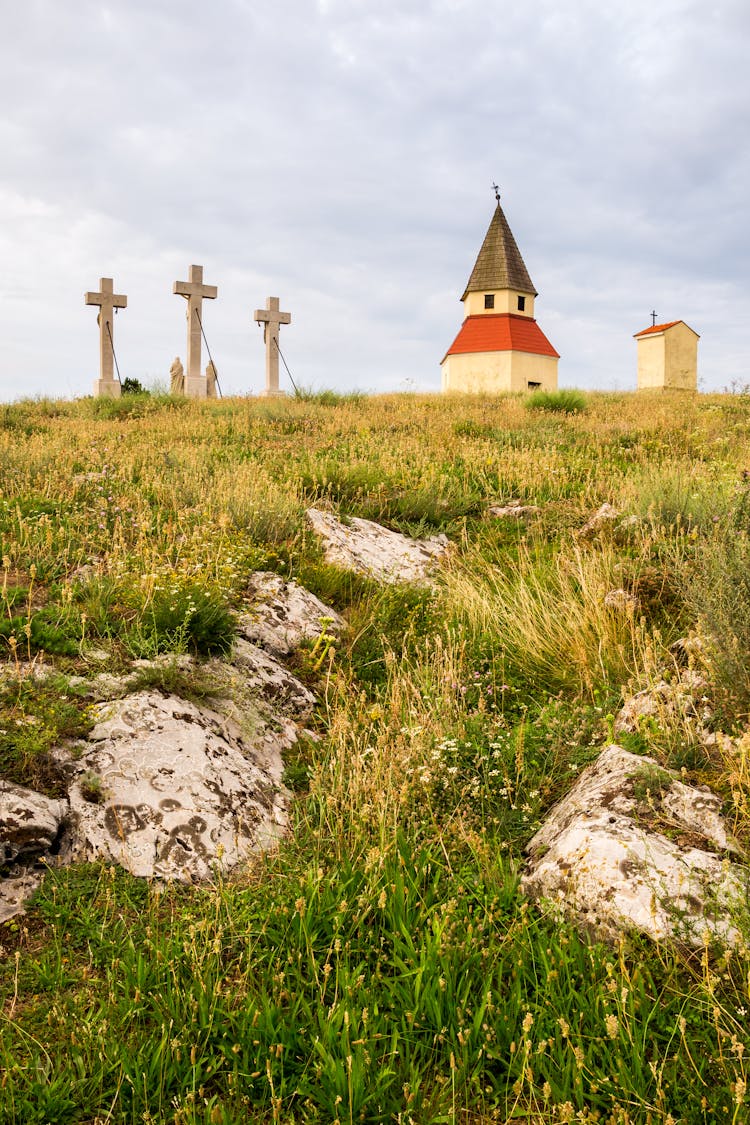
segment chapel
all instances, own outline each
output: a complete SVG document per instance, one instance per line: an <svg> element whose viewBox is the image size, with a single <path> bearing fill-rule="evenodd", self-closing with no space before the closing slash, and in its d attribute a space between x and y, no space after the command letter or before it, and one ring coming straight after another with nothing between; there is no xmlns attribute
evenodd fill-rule
<svg viewBox="0 0 750 1125"><path fill-rule="evenodd" d="M682 320L654 325L634 335L637 342L637 389L652 391L697 391L697 354L699 334Z"/></svg>
<svg viewBox="0 0 750 1125"><path fill-rule="evenodd" d="M559 355L542 331L534 318L534 304L537 294L502 208L496 191L496 208L462 298L465 314L463 324L441 363L443 392L495 393L516 391L556 390Z"/></svg>

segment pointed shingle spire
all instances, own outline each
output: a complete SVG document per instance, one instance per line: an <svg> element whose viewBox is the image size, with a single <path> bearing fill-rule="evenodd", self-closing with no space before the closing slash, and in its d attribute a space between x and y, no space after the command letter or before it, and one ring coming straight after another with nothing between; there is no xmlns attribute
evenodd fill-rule
<svg viewBox="0 0 750 1125"><path fill-rule="evenodd" d="M469 292L509 289L536 296L537 294L498 199L497 206L464 293L461 299L463 301Z"/></svg>

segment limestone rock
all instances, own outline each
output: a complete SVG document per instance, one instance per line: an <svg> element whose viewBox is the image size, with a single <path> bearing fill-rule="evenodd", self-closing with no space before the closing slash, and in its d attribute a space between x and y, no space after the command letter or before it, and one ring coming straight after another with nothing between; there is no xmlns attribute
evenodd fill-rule
<svg viewBox="0 0 750 1125"><path fill-rule="evenodd" d="M446 555L449 549L447 537L442 534L426 539L412 539L369 520L354 518L344 523L331 513L309 508L306 514L313 528L323 541L326 560L342 568L349 569L383 582L425 582L438 561Z"/></svg>
<svg viewBox="0 0 750 1125"><path fill-rule="evenodd" d="M718 798L707 790L686 786L652 759L632 754L612 744L581 775L571 792L553 809L544 825L526 847L531 859L521 885L526 894L557 912L569 916L595 935L615 940L622 931L637 930L659 940L673 940L700 948L708 938L731 944L740 938L731 916L744 900L750 888L750 868L729 859L740 851L725 829Z"/></svg>
<svg viewBox="0 0 750 1125"><path fill-rule="evenodd" d="M41 872L23 871L22 872L0 880L0 923L3 923L23 913L26 902L39 886L42 878Z"/></svg>
<svg viewBox="0 0 750 1125"><path fill-rule="evenodd" d="M614 734L636 733L643 718L675 717L679 715L693 723L697 721L700 725L711 718L711 710L709 702L703 693L707 682L693 669L685 669L672 681L661 680L652 686L636 693L627 699L615 719Z"/></svg>
<svg viewBox="0 0 750 1125"><path fill-rule="evenodd" d="M284 657L297 650L303 640L315 640L325 628L328 633L339 634L345 627L345 620L313 594L296 583L269 572L256 572L251 579L252 606L249 611L241 616L239 624L241 634L248 640L278 657Z"/></svg>
<svg viewBox="0 0 750 1125"><path fill-rule="evenodd" d="M58 836L68 808L66 801L48 798L32 790L0 780L0 863L19 862L25 863L36 860L40 856L49 851Z"/></svg>
<svg viewBox="0 0 750 1125"><path fill-rule="evenodd" d="M231 665L243 675L246 688L251 691L281 713L299 720L309 717L316 702L314 694L308 689L286 668L267 652L239 637L235 643Z"/></svg>
<svg viewBox="0 0 750 1125"><path fill-rule="evenodd" d="M540 509L535 505L524 505L520 501L516 500L504 505L491 505L488 510L489 514L497 518L501 518L521 520L529 517L538 513Z"/></svg>
<svg viewBox="0 0 750 1125"><path fill-rule="evenodd" d="M153 692L139 692L115 703L99 705L99 721L90 735L90 749L78 760L78 772L70 788L72 859L89 860L101 857L118 863L136 875L190 881L208 879L218 870L227 871L241 863L251 852L274 844L286 825L287 794L278 783L282 767L278 742L272 753L262 736L253 746L233 719L183 700Z"/></svg>
<svg viewBox="0 0 750 1125"><path fill-rule="evenodd" d="M32 790L0 780L0 864L7 873L0 881L0 922L4 922L23 912L24 903L39 885L42 875L39 862L58 847L68 809L68 801L48 798Z"/></svg>
<svg viewBox="0 0 750 1125"><path fill-rule="evenodd" d="M578 538L583 539L591 539L601 533L604 529L613 527L615 523L620 517L621 513L611 505L605 502L589 519L586 523L577 533Z"/></svg>

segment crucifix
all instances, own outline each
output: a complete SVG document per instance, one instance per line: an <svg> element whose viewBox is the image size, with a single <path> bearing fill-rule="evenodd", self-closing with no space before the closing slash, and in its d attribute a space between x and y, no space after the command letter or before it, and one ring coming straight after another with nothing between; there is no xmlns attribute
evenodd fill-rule
<svg viewBox="0 0 750 1125"><path fill-rule="evenodd" d="M652 327L656 325L657 314L656 311L652 310L651 314L650 314L652 318Z"/></svg>
<svg viewBox="0 0 750 1125"><path fill-rule="evenodd" d="M254 317L255 321L264 325L264 340L266 347L266 381L265 396L271 396L280 394L279 387L279 349L278 338L280 324L291 324L291 313L279 311L279 297L268 297L265 310L255 310Z"/></svg>
<svg viewBox="0 0 750 1125"><path fill-rule="evenodd" d="M115 294L113 290L113 278L100 278L100 292L85 292L85 304L90 305L98 305L100 309L97 319L100 335L100 378L95 384L95 396L119 397L121 393L120 375L115 381L113 364L114 356L113 327L113 310L127 307L127 296Z"/></svg>
<svg viewBox="0 0 750 1125"><path fill-rule="evenodd" d="M207 397L206 377L201 373L202 299L216 299L218 291L216 286L210 286L203 283L203 266L191 265L189 269L189 280L185 282L176 281L173 286L173 293L185 297L188 303L186 312L188 328L187 333L187 368L185 376L185 395L189 397L203 398Z"/></svg>

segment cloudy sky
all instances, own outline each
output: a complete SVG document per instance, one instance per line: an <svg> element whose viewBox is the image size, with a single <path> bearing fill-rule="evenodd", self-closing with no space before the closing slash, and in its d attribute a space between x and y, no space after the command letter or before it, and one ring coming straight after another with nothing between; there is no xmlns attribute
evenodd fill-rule
<svg viewBox="0 0 750 1125"><path fill-rule="evenodd" d="M705 391L750 382L750 236L747 212L750 183L750 4L742 0L543 0L529 4L482 0L192 0L26 0L2 5L0 140L0 401L41 394L67 397L90 393L98 365L96 314L82 296L109 275L129 302L114 323L120 374L165 383L173 356L185 357L185 302L171 290L199 262L220 296L204 306L204 326L225 393L260 393L265 382L262 337L252 312L274 294L293 317L280 342L295 381L305 387L374 390L439 390L439 362L461 324L460 298L493 212L493 180L536 288L538 322L561 354L560 385L622 390L635 387L635 333L650 324L652 308L661 320L685 319L701 336L698 377Z"/></svg>

